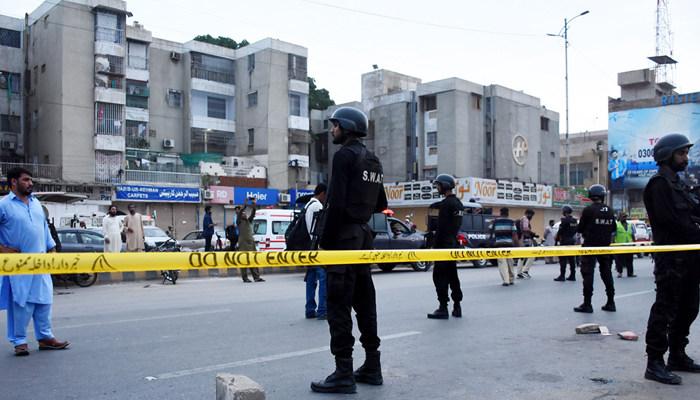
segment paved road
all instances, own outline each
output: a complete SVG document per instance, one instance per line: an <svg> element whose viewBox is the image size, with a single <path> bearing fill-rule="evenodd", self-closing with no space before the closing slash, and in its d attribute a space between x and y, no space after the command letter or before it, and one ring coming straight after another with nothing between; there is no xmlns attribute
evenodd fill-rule
<svg viewBox="0 0 700 400"><path fill-rule="evenodd" d="M393 272L373 274L377 291L384 385L378 388L360 384L357 399L646 399L697 398L700 376L682 372L684 385L671 387L642 379L645 365L644 336L647 316L654 297L651 261L634 259L638 278L615 278L618 313L601 312L605 299L602 281L597 277L593 314L576 314L571 308L581 303L581 282L552 282L559 267L537 261L531 271L533 279L516 281L516 285L502 288L496 267L459 269L465 295L464 318L444 321L428 320L425 313L435 310L437 302L430 274L398 268ZM54 332L59 339L72 341L68 351L38 351L31 332L30 357L14 357L11 345L6 342L0 353L0 399L215 399L215 376L219 371L247 375L265 387L269 399L346 398L342 395L323 395L310 392L309 382L332 373L333 361L328 348L329 336L326 321L304 319L304 285L299 274L267 275L265 283L245 284L234 278L183 279L176 285L147 282L60 289L54 304ZM612 333L631 330L641 334L638 342L623 341L614 336L576 335L573 328L588 321L608 326ZM690 355L700 359L700 330L696 323L691 332ZM5 312L1 312L0 331L6 331ZM364 356L360 349L355 366L362 364Z"/></svg>

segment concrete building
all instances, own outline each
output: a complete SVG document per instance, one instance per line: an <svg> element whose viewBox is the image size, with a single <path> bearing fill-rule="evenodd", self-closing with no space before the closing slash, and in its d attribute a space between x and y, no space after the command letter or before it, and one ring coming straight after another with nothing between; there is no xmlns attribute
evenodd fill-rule
<svg viewBox="0 0 700 400"><path fill-rule="evenodd" d="M560 180L557 174L559 160L559 115L542 107L538 98L497 85L485 86L457 78L451 78L433 82L422 83L420 79L385 70L376 70L362 75L362 102L350 104L363 110L369 116L369 133L364 143L383 161L385 182L432 179L441 173L464 176L555 184ZM332 144L327 134L329 127L326 120L339 105L311 116L322 119L312 125L321 132L314 147L318 171L327 174L327 164L338 147Z"/></svg>
<svg viewBox="0 0 700 400"><path fill-rule="evenodd" d="M24 94L22 90L22 74L24 70L24 48L23 44L24 26L24 20L0 15L0 156L3 162L24 162L25 148L22 125L24 124L24 109L22 101Z"/></svg>
<svg viewBox="0 0 700 400"><path fill-rule="evenodd" d="M586 189L595 184L600 184L607 187L609 174L607 170L608 156L608 134L607 130L599 131L575 133L569 135L570 140L570 185L578 189ZM565 174L566 169L565 144L565 138L560 138L560 172L559 185L563 187L566 183Z"/></svg>

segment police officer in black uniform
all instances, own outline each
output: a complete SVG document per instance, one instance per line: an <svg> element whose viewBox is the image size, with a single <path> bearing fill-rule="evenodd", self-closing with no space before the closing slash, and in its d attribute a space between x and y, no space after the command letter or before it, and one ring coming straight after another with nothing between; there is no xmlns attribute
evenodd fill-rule
<svg viewBox="0 0 700 400"><path fill-rule="evenodd" d="M462 223L462 217L464 213L464 206L453 192L456 185L453 176L441 174L436 179L438 193L445 196L444 200L430 207L439 207L436 230L434 240L434 248L451 249L459 247L457 236ZM435 319L449 319L448 304L449 300L448 286L451 290L454 303L452 315L457 318L462 316L460 303L463 297L455 261L436 261L433 273L433 278L440 307L432 313L427 314L428 318Z"/></svg>
<svg viewBox="0 0 700 400"><path fill-rule="evenodd" d="M332 173L327 193L326 210L326 219L320 245L323 250L372 250L374 235L368 224L373 213L383 211L387 206L387 200L383 185L383 170L379 159L362 145L357 138L367 136L368 119L362 111L349 107L341 107L335 111L329 120L334 124L331 130L334 144L341 145L341 149L333 156ZM354 265L327 265L327 312L331 338L330 347L336 362L336 370L324 380L311 382L311 389L316 392L333 393L355 393L356 381L376 385L383 384L380 364L379 339L377 332L376 297L369 264ZM360 339L366 353L366 362L354 373L352 356L355 339L352 334L353 325L351 315L352 308L356 313L357 323L361 334Z"/></svg>
<svg viewBox="0 0 700 400"><path fill-rule="evenodd" d="M583 247L595 247L610 246L612 234L616 229L616 224L613 212L604 202L606 191L602 185L594 185L589 188L588 197L593 203L584 209L576 230L583 235L584 242ZM583 255L581 262L581 274L583 278L583 290L584 302L573 310L577 312L592 313L593 309L591 303L596 259L599 263L600 275L606 287L607 302L601 309L605 311L616 311L614 299L614 284L611 269L611 255Z"/></svg>
<svg viewBox="0 0 700 400"><path fill-rule="evenodd" d="M559 229L555 238L555 242L562 246L569 246L575 244L575 237L578 221L571 215L573 211L572 207L568 205L564 205L562 208L562 213L564 216L561 220ZM560 270L560 275L553 281L563 281L567 280L572 281L576 281L575 260L575 256L559 256ZM567 262L570 267L570 274L568 278L565 277Z"/></svg>
<svg viewBox="0 0 700 400"><path fill-rule="evenodd" d="M700 372L700 366L685 354L690 327L698 314L700 299L699 291L700 277L700 255L698 251L678 251L653 253L655 264L656 299L651 309L646 334L646 351L649 358L644 378L668 384L681 384L682 378L670 371ZM686 136L677 133L667 135L659 139L654 147L654 158L660 168L656 174L651 177L644 191L643 197L652 228L655 244L662 245L696 244L700 243L700 230L696 224L700 219L700 210L689 194L689 190L678 174L687 167L689 148L693 146ZM663 355L669 349L668 366L664 362Z"/></svg>

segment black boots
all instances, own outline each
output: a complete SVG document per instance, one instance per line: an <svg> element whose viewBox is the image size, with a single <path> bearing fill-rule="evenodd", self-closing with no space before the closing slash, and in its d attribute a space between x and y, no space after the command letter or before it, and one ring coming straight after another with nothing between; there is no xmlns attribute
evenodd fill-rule
<svg viewBox="0 0 700 400"><path fill-rule="evenodd" d="M444 305L440 305L440 307L432 313L428 314L427 315L428 318L433 319L449 319L449 314L448 309L446 304Z"/></svg>
<svg viewBox="0 0 700 400"><path fill-rule="evenodd" d="M570 275L565 279L568 281L576 281L575 272L576 271L571 271Z"/></svg>
<svg viewBox="0 0 700 400"><path fill-rule="evenodd" d="M560 274L557 278L554 278L554 281L562 282L565 281L565 276L564 274Z"/></svg>
<svg viewBox="0 0 700 400"><path fill-rule="evenodd" d="M313 381L311 384L311 389L316 392L327 393L341 393L346 394L355 393L357 388L355 382L355 377L353 373L353 358L342 358L336 357L336 370L324 380L320 381Z"/></svg>
<svg viewBox="0 0 700 400"><path fill-rule="evenodd" d="M603 311L614 312L616 311L616 306L614 301L614 297L610 296L609 295L607 303L603 306L601 308Z"/></svg>
<svg viewBox="0 0 700 400"><path fill-rule="evenodd" d="M644 377L650 380L654 380L666 384L682 384L682 378L669 370L665 364L662 356L655 356L649 355L647 366Z"/></svg>
<svg viewBox="0 0 700 400"><path fill-rule="evenodd" d="M383 385L383 379L381 371L380 356L380 351L366 351L366 359L364 364L354 372L354 377L356 382L365 383L373 385Z"/></svg>
<svg viewBox="0 0 700 400"><path fill-rule="evenodd" d="M687 355L683 349L671 349L669 353L668 362L668 369L672 371L683 371L687 372L700 373L700 364L696 363Z"/></svg>
<svg viewBox="0 0 700 400"><path fill-rule="evenodd" d="M593 310L590 297L588 298L584 298L584 303L577 307L573 307L575 312L588 313L593 313Z"/></svg>
<svg viewBox="0 0 700 400"><path fill-rule="evenodd" d="M453 307L452 316L455 317L461 318L462 316L462 310L459 302L455 302L454 306Z"/></svg>

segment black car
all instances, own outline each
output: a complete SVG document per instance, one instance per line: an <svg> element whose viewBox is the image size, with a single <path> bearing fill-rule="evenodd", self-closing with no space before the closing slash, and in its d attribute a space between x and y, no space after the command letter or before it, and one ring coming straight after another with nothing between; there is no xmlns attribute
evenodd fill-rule
<svg viewBox="0 0 700 400"><path fill-rule="evenodd" d="M103 252L104 248L104 237L99 233L93 230L74 228L60 228L56 230L61 244L61 253L68 253L91 252ZM122 247L121 252L126 252L126 244L122 243Z"/></svg>
<svg viewBox="0 0 700 400"><path fill-rule="evenodd" d="M462 224L459 231L460 244L463 248L474 249L487 248L494 247L494 243L488 229L492 221L499 217L488 213L465 213L462 218ZM490 261L486 259L479 259L471 261L475 267L486 267ZM497 259L490 260L492 265L497 265Z"/></svg>
<svg viewBox="0 0 700 400"><path fill-rule="evenodd" d="M370 224L373 230L377 233L374 242L374 249L389 250L422 249L426 247L425 234L418 231L414 232L400 220L392 217L387 217L385 213L375 214ZM430 262L419 261L409 264L417 271L428 271L434 263ZM382 270L387 272L394 269L396 265L395 263L381 263L377 266Z"/></svg>

